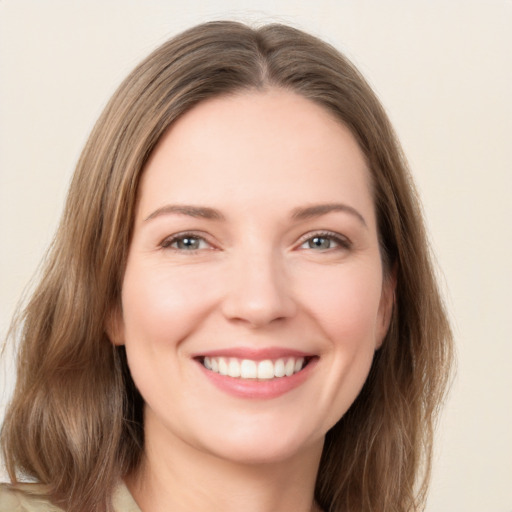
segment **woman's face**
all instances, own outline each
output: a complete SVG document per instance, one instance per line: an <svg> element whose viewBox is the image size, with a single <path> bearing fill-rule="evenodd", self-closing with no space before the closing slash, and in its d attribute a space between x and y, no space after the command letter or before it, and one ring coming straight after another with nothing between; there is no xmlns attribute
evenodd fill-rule
<svg viewBox="0 0 512 512"><path fill-rule="evenodd" d="M392 286L383 276L369 172L363 156L350 131L319 106L291 92L274 90L241 94L204 101L177 121L158 144L143 173L133 235L122 287L122 309L108 327L113 342L125 345L131 374L144 399L146 442L153 447L186 447L232 460L255 462L283 460L306 450L320 450L326 433L350 407L366 379L376 349L386 333L391 309Z"/></svg>

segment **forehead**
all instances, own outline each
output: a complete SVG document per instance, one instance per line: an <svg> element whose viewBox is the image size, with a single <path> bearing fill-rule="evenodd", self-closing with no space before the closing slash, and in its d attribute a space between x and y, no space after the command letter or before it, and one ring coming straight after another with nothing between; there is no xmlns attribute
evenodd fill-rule
<svg viewBox="0 0 512 512"><path fill-rule="evenodd" d="M275 202L284 207L294 207L292 203L356 201L366 208L373 208L370 190L370 176L364 156L350 130L324 108L309 100L292 92L276 89L270 89L220 97L202 102L184 115L170 127L153 152L145 168L141 186L140 206L143 210L169 202L199 203L218 207L221 201L226 206L239 202L241 206L263 201L268 204Z"/></svg>

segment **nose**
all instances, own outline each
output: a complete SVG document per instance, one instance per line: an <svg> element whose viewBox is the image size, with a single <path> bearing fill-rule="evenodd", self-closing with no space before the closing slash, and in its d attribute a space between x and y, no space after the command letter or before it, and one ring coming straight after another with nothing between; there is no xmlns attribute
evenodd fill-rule
<svg viewBox="0 0 512 512"><path fill-rule="evenodd" d="M251 328L258 328L291 318L296 314L297 304L293 296L292 287L284 265L279 256L268 251L268 253L261 252L248 254L247 252L238 256L235 261L231 261L227 275L228 282L226 287L227 292L224 298L222 308L225 317L232 321L242 323Z"/></svg>

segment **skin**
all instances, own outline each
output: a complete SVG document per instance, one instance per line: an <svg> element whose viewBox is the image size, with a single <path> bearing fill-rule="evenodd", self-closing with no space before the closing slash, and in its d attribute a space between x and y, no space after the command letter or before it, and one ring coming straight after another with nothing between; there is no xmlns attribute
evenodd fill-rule
<svg viewBox="0 0 512 512"><path fill-rule="evenodd" d="M125 345L132 375L145 401L145 464L126 482L143 511L185 510L314 511L314 485L325 434L353 403L367 376L375 352L387 332L392 307L393 281L383 276L370 177L364 157L350 131L319 106L293 92L271 89L261 92L247 92L202 102L176 122L161 140L144 170L133 234L122 289L122 309L114 314L108 328L113 343ZM236 396L212 384L197 355L234 348L257 350L270 347L314 354L306 378L296 387L278 396L266 398ZM310 216L294 216L300 208L337 204L337 209L319 209ZM215 209L216 219L198 215L187 206Z"/></svg>

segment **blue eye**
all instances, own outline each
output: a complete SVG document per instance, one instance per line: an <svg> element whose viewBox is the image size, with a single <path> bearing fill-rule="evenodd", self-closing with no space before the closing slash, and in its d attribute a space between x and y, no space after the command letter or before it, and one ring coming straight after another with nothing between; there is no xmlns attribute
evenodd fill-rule
<svg viewBox="0 0 512 512"><path fill-rule="evenodd" d="M201 240L199 238L195 237L184 237L176 240L174 243L177 249L184 250L195 250L199 249L201 244Z"/></svg>
<svg viewBox="0 0 512 512"><path fill-rule="evenodd" d="M168 248L173 249L179 251L186 251L190 252L203 249L206 249L210 247L204 238L196 235L186 234L176 235L172 237L167 239L161 244L163 248Z"/></svg>
<svg viewBox="0 0 512 512"><path fill-rule="evenodd" d="M332 248L334 241L330 238L322 236L316 236L314 237L309 239L306 243L309 249L319 249L324 250Z"/></svg>
<svg viewBox="0 0 512 512"><path fill-rule="evenodd" d="M346 239L340 235L333 234L329 233L319 233L312 236L310 236L301 243L300 248L303 249L310 249L320 251L325 251L334 249L339 248L350 248L350 242Z"/></svg>

